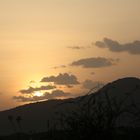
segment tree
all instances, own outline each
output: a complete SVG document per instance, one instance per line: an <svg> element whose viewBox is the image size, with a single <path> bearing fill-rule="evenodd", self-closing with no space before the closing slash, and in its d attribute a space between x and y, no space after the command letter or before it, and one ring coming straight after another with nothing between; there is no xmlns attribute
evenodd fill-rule
<svg viewBox="0 0 140 140"><path fill-rule="evenodd" d="M16 128L14 122L13 123L14 118L11 114L10 116L9 114L8 119L10 122L14 133L16 133Z"/></svg>

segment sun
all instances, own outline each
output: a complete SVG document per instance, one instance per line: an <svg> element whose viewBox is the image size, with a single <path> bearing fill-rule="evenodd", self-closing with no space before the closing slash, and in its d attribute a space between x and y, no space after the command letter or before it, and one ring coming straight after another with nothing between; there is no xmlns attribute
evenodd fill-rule
<svg viewBox="0 0 140 140"><path fill-rule="evenodd" d="M43 95L44 94L39 91L38 91L34 93L34 96L38 96L39 97Z"/></svg>

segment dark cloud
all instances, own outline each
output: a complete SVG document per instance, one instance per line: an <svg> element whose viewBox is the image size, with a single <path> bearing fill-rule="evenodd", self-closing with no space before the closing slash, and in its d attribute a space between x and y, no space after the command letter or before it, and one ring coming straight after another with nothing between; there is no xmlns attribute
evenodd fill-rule
<svg viewBox="0 0 140 140"><path fill-rule="evenodd" d="M13 96L13 99L18 101L21 102L29 102L34 100L33 97L29 98L31 97L18 96Z"/></svg>
<svg viewBox="0 0 140 140"><path fill-rule="evenodd" d="M104 83L99 81L85 80L82 85L83 88L88 89L98 89L104 86Z"/></svg>
<svg viewBox="0 0 140 140"><path fill-rule="evenodd" d="M107 67L117 64L118 60L119 59L113 59L101 57L94 57L92 58L88 58L82 59L75 61L70 65L73 66L81 66L85 68L94 68Z"/></svg>
<svg viewBox="0 0 140 140"><path fill-rule="evenodd" d="M46 91L45 96L47 99L52 99L62 97L67 97L71 95L70 93L65 93L64 91L60 90L56 90L54 91L50 94L49 95Z"/></svg>
<svg viewBox="0 0 140 140"><path fill-rule="evenodd" d="M49 86L44 86L33 88L34 87L30 87L27 89L20 90L20 93L25 94L30 94L36 91L47 90L55 89L56 87L57 86L47 85Z"/></svg>
<svg viewBox="0 0 140 140"><path fill-rule="evenodd" d="M98 47L101 48L108 48L110 51L115 52L128 52L128 53L136 55L136 54L139 55L140 53L140 41L135 41L131 43L122 44L116 41L106 38L105 37L103 41L98 41L94 44Z"/></svg>
<svg viewBox="0 0 140 140"><path fill-rule="evenodd" d="M41 81L42 82L54 82L54 84L61 85L68 85L66 86L71 85L75 85L79 84L79 83L76 76L75 75L71 75L67 73L61 74L61 73L57 76L44 77Z"/></svg>
<svg viewBox="0 0 140 140"><path fill-rule="evenodd" d="M69 97L71 94L66 92L66 94L64 91L60 90L56 90L52 91L52 93L47 93L49 92L44 93L44 95L39 97L39 96L28 97L22 96L14 96L13 99L18 101L21 102L28 102L35 101L48 100L53 99L60 98L64 97L63 98Z"/></svg>

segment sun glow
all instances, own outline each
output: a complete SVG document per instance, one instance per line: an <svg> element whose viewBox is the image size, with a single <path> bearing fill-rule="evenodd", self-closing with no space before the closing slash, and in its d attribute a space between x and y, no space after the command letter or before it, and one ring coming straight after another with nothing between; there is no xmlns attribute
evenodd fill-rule
<svg viewBox="0 0 140 140"><path fill-rule="evenodd" d="M38 91L34 93L34 96L38 96L39 97L43 95L44 94Z"/></svg>

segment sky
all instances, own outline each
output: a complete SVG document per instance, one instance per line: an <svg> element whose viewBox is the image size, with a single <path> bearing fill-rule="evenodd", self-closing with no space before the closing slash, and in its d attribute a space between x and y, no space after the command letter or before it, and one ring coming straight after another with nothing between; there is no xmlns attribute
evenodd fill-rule
<svg viewBox="0 0 140 140"><path fill-rule="evenodd" d="M138 0L79 0L4 0L0 0L0 111L24 104L49 99L62 99L71 97L75 97L86 94L90 89L100 85L100 86L119 78L128 77L140 77L139 68L140 70L140 31L139 33L140 25L140 1Z"/></svg>

